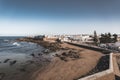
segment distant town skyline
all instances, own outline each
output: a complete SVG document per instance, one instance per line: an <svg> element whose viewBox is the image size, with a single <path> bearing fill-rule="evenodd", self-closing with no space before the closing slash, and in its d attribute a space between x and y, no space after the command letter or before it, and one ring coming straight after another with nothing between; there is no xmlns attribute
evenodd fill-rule
<svg viewBox="0 0 120 80"><path fill-rule="evenodd" d="M96 30L98 34L108 32L120 34L119 30L120 28L120 10L119 12L120 6L120 0L76 0L0 0L0 36L3 35L8 35L6 36L15 35L30 35L49 34L93 34L93 31Z"/></svg>

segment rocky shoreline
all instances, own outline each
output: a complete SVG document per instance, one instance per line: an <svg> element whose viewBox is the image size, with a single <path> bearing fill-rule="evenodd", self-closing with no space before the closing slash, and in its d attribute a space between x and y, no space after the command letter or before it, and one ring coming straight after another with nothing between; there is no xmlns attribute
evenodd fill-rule
<svg viewBox="0 0 120 80"><path fill-rule="evenodd" d="M102 56L102 54L98 52L86 50L87 49L78 48L80 47L75 48L75 46L72 46L65 43L59 44L60 46L60 48L56 50L55 51L53 55L52 55L53 57L48 65L41 69L39 69L35 72L34 73L31 80L50 80L48 79L55 80L73 80L88 73L90 71L96 66L99 60ZM96 55L96 59L92 59L94 55L95 57ZM86 68L83 68L83 63L85 67L86 65ZM69 76L70 74L71 76L71 77ZM50 54L52 53L47 53ZM88 57L88 61L87 59ZM74 65L74 69L73 67ZM89 53L91 54L88 54ZM79 71L76 71L77 70ZM64 74L65 73L67 74Z"/></svg>
<svg viewBox="0 0 120 80"><path fill-rule="evenodd" d="M45 61L41 60L40 61L38 57L38 64L41 63L45 62L47 64L45 65L44 66L40 68L40 67L35 70L31 75L32 77L28 80L50 80L48 79L55 80L73 80L84 76L85 75L89 75L97 71L97 69L93 70L96 66L103 54L99 52L94 51L82 48L67 44L67 43L50 42L47 41L35 40L31 38L30 39L28 38L22 38L24 39L19 39L16 41L21 41L37 43L37 44L42 46L46 49L43 52L43 54L37 54L38 55L42 57L45 55L51 55L52 57L51 59L50 56L46 58L45 57ZM31 54L31 56L35 58L36 56L36 54L35 54ZM95 56L95 59L93 59L93 56ZM84 64L84 68L83 66ZM91 71L92 69L92 73ZM64 74L65 73L67 74ZM72 76L69 76L70 75Z"/></svg>
<svg viewBox="0 0 120 80"><path fill-rule="evenodd" d="M25 42L30 42L37 43L37 44L42 46L47 49L49 49L49 52L54 52L60 50L62 48L60 44L62 43L54 42L47 41L41 40L36 40L33 38L29 38L25 37L27 38L22 38L15 40L18 41L22 42L20 41Z"/></svg>
<svg viewBox="0 0 120 80"><path fill-rule="evenodd" d="M44 47L42 51L41 49L41 52L33 53L32 52L29 54L17 53L19 54L12 54L12 53L9 55L5 54L7 55L3 54L6 56L3 56L3 59L0 59L0 80L30 80L30 79L34 72L35 72L39 69L41 69L45 66L49 64L51 61L51 57L48 57L51 55L47 55L48 53L53 52L54 52L53 48L48 49L50 48L46 48L52 44L50 42L50 44L45 46L45 44L43 43L47 43L45 42L41 42L39 43L33 40L34 41L28 41L30 40L23 41L19 39L18 39L13 42L17 43L18 42L19 44L19 40L21 42L28 42L29 45L29 42L35 43L39 44L38 45L42 43L44 46L42 47ZM20 38L23 39L25 38ZM57 50L56 48L55 50Z"/></svg>

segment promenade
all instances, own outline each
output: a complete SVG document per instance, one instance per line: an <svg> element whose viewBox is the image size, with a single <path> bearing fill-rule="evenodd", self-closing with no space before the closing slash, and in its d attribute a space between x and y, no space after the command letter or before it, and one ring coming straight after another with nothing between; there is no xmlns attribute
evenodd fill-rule
<svg viewBox="0 0 120 80"><path fill-rule="evenodd" d="M97 51L101 52L106 55L109 55L110 56L109 61L109 68L108 69L94 74L87 76L84 77L77 80L120 80L120 71L118 63L118 59L120 59L119 55L120 57L120 54L118 53L112 53L112 50L108 50L94 46L85 45L74 43L72 43L66 42L72 45L78 46L83 48L87 48L88 49ZM105 65L100 65L103 66Z"/></svg>

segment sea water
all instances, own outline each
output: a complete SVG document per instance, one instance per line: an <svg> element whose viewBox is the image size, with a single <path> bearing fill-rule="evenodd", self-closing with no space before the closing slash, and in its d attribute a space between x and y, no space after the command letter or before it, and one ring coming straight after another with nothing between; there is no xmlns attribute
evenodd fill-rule
<svg viewBox="0 0 120 80"><path fill-rule="evenodd" d="M23 75L24 73L19 74L20 71L19 70L21 67L25 65L27 61L32 60L33 57L29 55L32 54L36 54L43 53L41 52L45 49L43 47L35 43L27 42L20 42L16 41L16 39L21 38L23 37L14 36L14 37L1 36L3 37L0 37L0 73L4 73L5 74L5 78L4 76L3 80L9 80L11 77L12 79L13 80L17 80L12 78L15 77L15 75L13 74ZM10 63L12 61L18 61L13 65L11 67ZM3 62L7 59L11 59L5 63Z"/></svg>

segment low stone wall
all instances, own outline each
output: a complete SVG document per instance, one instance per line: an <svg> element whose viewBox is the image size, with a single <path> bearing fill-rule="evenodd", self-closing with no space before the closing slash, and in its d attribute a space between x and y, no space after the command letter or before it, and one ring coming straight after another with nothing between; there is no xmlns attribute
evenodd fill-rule
<svg viewBox="0 0 120 80"><path fill-rule="evenodd" d="M79 80L120 80L120 77L119 78L115 76L120 76L120 72L118 66L115 55L114 53L114 56L112 52L111 54L112 50L109 50L97 47L86 45L85 45L74 43L66 42L69 44L84 48L97 51L102 52L104 54L110 54L109 65L109 69L105 70L101 72L96 73L92 75L88 76L78 79Z"/></svg>
<svg viewBox="0 0 120 80"><path fill-rule="evenodd" d="M110 68L104 71L100 72L99 72L95 74L88 76L77 80L115 80L114 72L113 65L113 53L110 53L110 58L109 65L110 63L109 67Z"/></svg>
<svg viewBox="0 0 120 80"><path fill-rule="evenodd" d="M66 43L80 47L92 50L101 52L105 54L107 54L111 53L111 51L103 49L103 48L96 47L87 45L80 44L68 42L66 42Z"/></svg>
<svg viewBox="0 0 120 80"><path fill-rule="evenodd" d="M116 78L119 78L119 79L116 80L120 80L120 67L119 68L120 64L119 60L120 58L119 59L120 53L117 53L113 55L114 64L113 62L114 68L114 72L116 76Z"/></svg>

